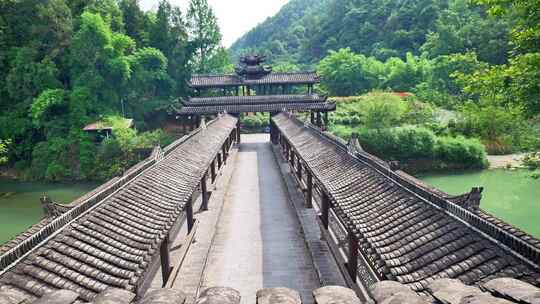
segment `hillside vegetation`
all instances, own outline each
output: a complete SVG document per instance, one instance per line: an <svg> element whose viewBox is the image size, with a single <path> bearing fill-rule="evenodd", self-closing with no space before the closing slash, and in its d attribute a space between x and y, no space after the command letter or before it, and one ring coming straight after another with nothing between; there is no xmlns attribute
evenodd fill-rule
<svg viewBox="0 0 540 304"><path fill-rule="evenodd" d="M323 78L317 92L334 96L351 96L367 94L372 91L410 92L420 101L453 114L451 118L437 123L440 130L451 130L451 137L479 139L490 154L502 154L540 149L540 15L531 13L540 11L540 0L408 0L333 0L321 1L293 0L276 15L266 20L237 41L230 49L233 57L248 52L265 53L277 69L315 69ZM338 119L340 104L333 128L334 132L348 128L346 122L357 118ZM361 102L346 106L351 115L360 110ZM406 155L393 153L391 158L406 159Z"/></svg>
<svg viewBox="0 0 540 304"><path fill-rule="evenodd" d="M162 132L151 130L159 125L157 111L170 105L179 97L188 95L187 81L192 72L220 72L229 65L226 50L220 47L221 34L214 15L206 0L191 0L185 16L167 0L160 0L156 12L143 12L135 0L1 0L0 5L0 162L16 168L27 178L52 180L85 179L105 179L121 173L140 158L138 151L171 141ZM85 125L96 121L107 122L115 127L113 136L98 144L82 130ZM138 132L120 123L123 117L134 119Z"/></svg>

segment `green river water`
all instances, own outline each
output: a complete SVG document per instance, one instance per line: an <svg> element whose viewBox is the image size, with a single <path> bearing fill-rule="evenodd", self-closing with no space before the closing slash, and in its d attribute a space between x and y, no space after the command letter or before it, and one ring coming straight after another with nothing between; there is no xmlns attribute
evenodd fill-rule
<svg viewBox="0 0 540 304"><path fill-rule="evenodd" d="M0 179L0 244L4 243L40 220L43 214L39 199L46 193L53 201L61 203L68 203L88 192L98 186L94 183L85 183L53 184L29 182L24 182Z"/></svg>
<svg viewBox="0 0 540 304"><path fill-rule="evenodd" d="M540 180L530 179L528 171L486 170L486 171L461 173L457 174L430 174L419 176L424 181L437 187L450 194L461 194L469 190L474 186L485 186L481 207L485 210L495 215L537 237L540 237ZM39 198L45 193L56 202L68 203L96 187L94 183L53 184L21 182L0 179L0 244L7 241L40 220L42 213ZM10 193L6 196L2 194Z"/></svg>
<svg viewBox="0 0 540 304"><path fill-rule="evenodd" d="M433 174L418 176L422 180L448 193L456 195L464 193L468 191L474 186L483 186L484 190L481 205L482 209L506 221L536 237L540 237L540 180L534 179L530 177L530 172L525 170L515 170L515 171L500 169L483 171L452 174Z"/></svg>

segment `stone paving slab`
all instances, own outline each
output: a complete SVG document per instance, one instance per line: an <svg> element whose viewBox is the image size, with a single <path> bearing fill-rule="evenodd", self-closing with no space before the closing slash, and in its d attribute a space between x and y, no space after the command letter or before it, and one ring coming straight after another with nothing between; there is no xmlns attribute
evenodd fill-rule
<svg viewBox="0 0 540 304"><path fill-rule="evenodd" d="M305 242L302 230L291 203L278 166L275 160L267 133L266 134L242 135L242 140L234 172L225 200L225 207L220 217L216 234L207 262L201 289L214 286L226 286L239 290L242 297L241 303L254 303L257 290L270 287L288 287L299 291L305 303L312 303L311 291L321 286Z"/></svg>
<svg viewBox="0 0 540 304"><path fill-rule="evenodd" d="M313 208L305 208L305 199L300 189L291 174L291 170L278 148L274 146L272 150L275 156L275 160L279 166L291 201L304 232L304 239L310 252L321 286L335 285L347 287L347 284L341 273L337 264L325 240L322 238L319 224L317 222L317 211Z"/></svg>
<svg viewBox="0 0 540 304"><path fill-rule="evenodd" d="M216 230L218 220L223 208L224 199L228 190L228 186L236 165L237 152L236 148L232 148L227 164L219 174L216 184L209 186L208 190L212 191L208 206L208 211L195 211L194 214L198 224L194 243L192 243L186 256L175 282L172 282L173 289L182 291L186 296L186 304L194 303L200 292L201 280L206 263L207 258ZM172 241L171 250L171 262L176 263L179 259L178 255L187 233L185 226ZM152 289L158 289L162 287L161 270L159 270L156 275L152 283ZM200 197L194 205L194 210L200 210L202 201Z"/></svg>

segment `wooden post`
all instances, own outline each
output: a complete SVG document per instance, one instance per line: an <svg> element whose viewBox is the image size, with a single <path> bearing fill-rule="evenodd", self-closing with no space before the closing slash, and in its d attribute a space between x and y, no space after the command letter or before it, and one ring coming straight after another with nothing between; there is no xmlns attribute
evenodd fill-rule
<svg viewBox="0 0 540 304"><path fill-rule="evenodd" d="M167 234L161 244L160 249L160 254L162 273L162 280L163 284L162 287L164 287L167 282L169 277L171 273L170 259L169 238L168 234Z"/></svg>
<svg viewBox="0 0 540 304"><path fill-rule="evenodd" d="M217 157L218 163L218 169L221 169L222 165L222 157L221 153L218 153Z"/></svg>
<svg viewBox="0 0 540 304"><path fill-rule="evenodd" d="M317 112L317 125L320 129L322 126L321 113L319 112Z"/></svg>
<svg viewBox="0 0 540 304"><path fill-rule="evenodd" d="M297 156L297 176L300 182L302 179L302 166L301 161L299 156Z"/></svg>
<svg viewBox="0 0 540 304"><path fill-rule="evenodd" d="M192 197L190 197L187 202L186 207L187 220L188 234L190 233L193 228L194 224L193 209L193 201Z"/></svg>
<svg viewBox="0 0 540 304"><path fill-rule="evenodd" d="M312 110L310 113L310 120L311 124L315 125L315 114Z"/></svg>
<svg viewBox="0 0 540 304"><path fill-rule="evenodd" d="M208 202L209 198L207 188L207 173L205 173L205 174L201 180L201 184L202 200L202 210L206 211L207 209L208 211Z"/></svg>
<svg viewBox="0 0 540 304"><path fill-rule="evenodd" d="M223 165L226 165L227 157L226 144L222 146L222 150L223 160L222 158Z"/></svg>
<svg viewBox="0 0 540 304"><path fill-rule="evenodd" d="M295 164L295 154L293 150L291 148L290 157L290 165L294 172Z"/></svg>
<svg viewBox="0 0 540 304"><path fill-rule="evenodd" d="M321 220L325 229L328 229L329 221L329 217L330 201L328 195L323 191L322 197L321 216Z"/></svg>
<svg viewBox="0 0 540 304"><path fill-rule="evenodd" d="M350 276L353 280L355 283L358 269L358 253L359 247L358 240L354 232L350 231L349 230L348 237L349 245L349 249L347 267Z"/></svg>
<svg viewBox="0 0 540 304"><path fill-rule="evenodd" d="M251 96L251 90L250 86L247 86L247 95L250 96Z"/></svg>
<svg viewBox="0 0 540 304"><path fill-rule="evenodd" d="M239 96L239 88L237 85L235 89L236 96Z"/></svg>
<svg viewBox="0 0 540 304"><path fill-rule="evenodd" d="M211 164L211 168L210 166L211 172L211 178L213 184L216 180L216 160L214 159Z"/></svg>
<svg viewBox="0 0 540 304"><path fill-rule="evenodd" d="M328 112L324 112L324 122L325 126L328 126L329 122L329 116Z"/></svg>
<svg viewBox="0 0 540 304"><path fill-rule="evenodd" d="M306 208L312 208L313 206L312 202L313 194L313 182L312 175L311 171L307 170L307 182L306 201Z"/></svg>
<svg viewBox="0 0 540 304"><path fill-rule="evenodd" d="M236 132L236 141L239 145L241 142L241 125L240 118L238 118Z"/></svg>

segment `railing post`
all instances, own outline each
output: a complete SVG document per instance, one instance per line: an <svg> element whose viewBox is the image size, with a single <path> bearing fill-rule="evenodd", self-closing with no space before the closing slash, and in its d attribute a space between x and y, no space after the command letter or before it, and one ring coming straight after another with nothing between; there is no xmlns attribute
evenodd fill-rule
<svg viewBox="0 0 540 304"><path fill-rule="evenodd" d="M312 110L310 113L310 120L311 124L315 125L315 114Z"/></svg>
<svg viewBox="0 0 540 304"><path fill-rule="evenodd" d="M161 244L160 249L161 266L162 270L162 280L163 284L163 288L167 282L171 272L170 259L169 238L168 234L167 234Z"/></svg>
<svg viewBox="0 0 540 304"><path fill-rule="evenodd" d="M212 183L215 183L216 179L216 161L214 158L211 164L211 175Z"/></svg>
<svg viewBox="0 0 540 304"><path fill-rule="evenodd" d="M322 128L322 125L321 112L317 112L317 126L320 128Z"/></svg>
<svg viewBox="0 0 540 304"><path fill-rule="evenodd" d="M300 182L302 179L302 166L301 161L299 156L296 157L297 161L297 176Z"/></svg>
<svg viewBox="0 0 540 304"><path fill-rule="evenodd" d="M323 190L322 197L321 216L321 220L325 229L328 229L329 223L329 217L330 201L328 195Z"/></svg>
<svg viewBox="0 0 540 304"><path fill-rule="evenodd" d="M192 232L190 231L192 230L194 225L193 208L193 201L192 197L190 197L187 202L186 207L187 220L188 234Z"/></svg>
<svg viewBox="0 0 540 304"><path fill-rule="evenodd" d="M240 118L238 118L236 132L236 138L237 136L236 140L239 145L241 142L241 129Z"/></svg>
<svg viewBox="0 0 540 304"><path fill-rule="evenodd" d="M295 160L294 162L295 156L294 150L291 149L290 154L290 160L289 160L291 168L294 170L295 164Z"/></svg>
<svg viewBox="0 0 540 304"><path fill-rule="evenodd" d="M353 280L355 283L356 281L356 277L358 269L358 253L359 247L358 240L354 232L353 231L349 231L348 236L349 245L349 249L347 267L349 274Z"/></svg>
<svg viewBox="0 0 540 304"><path fill-rule="evenodd" d="M207 188L207 173L205 173L205 174L201 180L201 184L202 200L202 210L206 211L207 209L208 211L208 200L209 200Z"/></svg>
<svg viewBox="0 0 540 304"><path fill-rule="evenodd" d="M217 157L218 165L218 169L221 169L223 161L222 158L222 154L220 153L218 153Z"/></svg>
<svg viewBox="0 0 540 304"><path fill-rule="evenodd" d="M222 153L223 157L222 161L224 165L226 165L227 157L227 153L226 146L225 144L222 148Z"/></svg>
<svg viewBox="0 0 540 304"><path fill-rule="evenodd" d="M305 170L307 171L307 183L306 202L306 208L311 208L313 207L312 203L313 195L313 185L312 174L309 170Z"/></svg>

